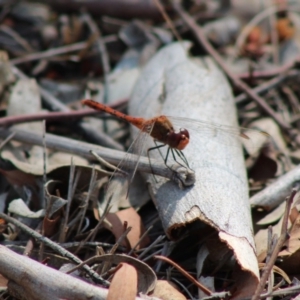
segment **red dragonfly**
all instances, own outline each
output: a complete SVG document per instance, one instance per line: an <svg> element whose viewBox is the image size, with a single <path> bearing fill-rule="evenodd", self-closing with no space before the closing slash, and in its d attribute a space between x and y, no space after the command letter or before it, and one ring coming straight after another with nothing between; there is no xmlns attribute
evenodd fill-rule
<svg viewBox="0 0 300 300"><path fill-rule="evenodd" d="M149 156L149 152L155 149L158 149L167 145L168 147L167 153L164 160L166 165L168 160L169 152L171 151L173 158L177 162L176 158L175 153L182 159L185 164L189 167L188 162L185 157L182 151L189 143L190 136L188 130L182 128L179 132L175 132L174 128L171 122L168 117L163 115L146 120L146 119L138 117L133 117L120 112L111 108L110 107L95 101L86 99L87 100L82 100L82 103L96 110L102 111L110 114L118 118L128 122L136 127L142 131L150 134L150 136L155 140L153 141L162 143L162 144L148 149L148 158Z"/></svg>
<svg viewBox="0 0 300 300"><path fill-rule="evenodd" d="M163 115L149 119L145 119L140 117L133 117L125 114L113 109L110 107L93 100L86 99L82 100L82 104L86 105L96 110L102 111L128 122L143 132L150 135L154 140L156 146L148 149L147 152L151 168L151 164L149 156L149 152L155 149L160 149L161 147L168 146L168 150L164 159L165 164L168 168L167 161L171 151L174 161L180 164L176 159L176 154L182 160L187 167L189 167L188 162L182 151L188 144L190 140L190 134L187 129L183 128L176 132L173 125L174 122L183 124L187 124L190 129L194 128L194 131L203 133L213 137L220 133L225 137L222 142L232 146L232 137L235 139L239 137L246 141L250 141L250 144L253 144L253 139L248 136L248 133L261 136L269 137L269 134L263 131L255 130L244 128L225 126L218 124L210 124L202 121L187 119L189 118L173 118ZM133 178L135 171L134 169L131 180ZM155 142L162 143L159 145ZM195 139L199 139L199 137L195 137ZM140 155L142 153L136 153Z"/></svg>

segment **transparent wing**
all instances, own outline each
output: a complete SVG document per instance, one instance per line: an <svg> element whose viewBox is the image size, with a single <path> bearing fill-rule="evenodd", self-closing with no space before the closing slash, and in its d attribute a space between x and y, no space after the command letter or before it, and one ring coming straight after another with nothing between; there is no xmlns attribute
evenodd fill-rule
<svg viewBox="0 0 300 300"><path fill-rule="evenodd" d="M199 142L203 141L204 142L215 142L224 145L232 147L236 146L240 147L240 143L242 143L246 149L251 152L259 149L270 139L270 135L266 132L262 131L258 129L253 129L240 127L236 127L228 126L220 124L186 118L174 117L168 117L171 121L176 130L183 128L187 129L190 133L190 143L195 139Z"/></svg>
<svg viewBox="0 0 300 300"><path fill-rule="evenodd" d="M146 125L144 129L140 131L133 141L124 157L117 166L116 170L110 179L105 192L105 204L109 201L114 201L115 197L119 201L128 197L130 187L137 170L139 162L141 155L145 152L146 139L150 138L150 134L153 127L153 123L152 125Z"/></svg>

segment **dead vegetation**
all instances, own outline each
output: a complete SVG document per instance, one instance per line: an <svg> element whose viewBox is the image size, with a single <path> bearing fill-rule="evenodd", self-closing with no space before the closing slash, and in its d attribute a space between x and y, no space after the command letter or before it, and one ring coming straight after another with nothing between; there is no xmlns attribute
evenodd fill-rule
<svg viewBox="0 0 300 300"><path fill-rule="evenodd" d="M192 1L188 2L128 1L65 1L18 2L7 0L1 3L0 24L0 85L1 107L0 132L1 143L0 172L0 228L1 232L0 259L1 299L269 299L297 299L300 293L299 274L299 169L300 81L299 62L300 12L298 2L238 1ZM123 113L148 120L165 114L176 130L189 139L187 146L155 149L147 156L147 150L156 147L149 135L158 138L156 122L141 123L142 132L130 127L127 123L110 115L83 107L82 99L92 99Z"/></svg>

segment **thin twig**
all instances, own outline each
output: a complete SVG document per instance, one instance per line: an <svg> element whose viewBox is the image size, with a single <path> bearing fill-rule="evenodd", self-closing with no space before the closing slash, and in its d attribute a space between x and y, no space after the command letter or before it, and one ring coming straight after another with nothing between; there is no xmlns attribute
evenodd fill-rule
<svg viewBox="0 0 300 300"><path fill-rule="evenodd" d="M124 152L106 148L92 144L82 142L72 139L50 134L46 134L46 143L48 148L51 149L58 150L73 154L79 155L88 159L95 159L90 152L90 150L94 150L97 154L112 164L118 165L124 158ZM132 154L128 157L128 168L134 168L136 164L136 159L139 159L138 170L144 172L168 178L179 184L180 183L184 186L189 186L194 184L195 180L195 174L192 170L182 167L177 170L174 168L179 166L175 164L172 169L166 167L162 161L154 159L151 160L151 166L149 165L149 161L147 157L139 157ZM17 130L13 130L2 128L0 131L0 138L5 138L15 131L15 134L12 139L29 144L42 146L42 140L40 135L33 131Z"/></svg>
<svg viewBox="0 0 300 300"><path fill-rule="evenodd" d="M281 290L274 291L271 293L265 293L260 295L260 299L263 299L270 296L274 297L277 296L282 296L280 297L286 296L291 294L295 294L300 292L300 285L295 285L297 286L293 286L285 288L279 289ZM294 299L296 300L296 298L292 298Z"/></svg>
<svg viewBox="0 0 300 300"><path fill-rule="evenodd" d="M46 129L46 124L44 120L42 121L43 135L42 139L43 141L43 148L42 146L43 152L43 184L42 197L41 202L42 200L41 207L47 207L45 218L44 221L48 216L48 211L50 207L50 203L46 203L46 195L47 171L47 151L45 139ZM44 243L41 242L39 249L39 260L41 261L44 255L44 250L45 246ZM42 222L41 231L41 233L44 237L45 232L44 231L44 222Z"/></svg>
<svg viewBox="0 0 300 300"><path fill-rule="evenodd" d="M13 138L15 134L15 132L13 132L5 138L0 144L0 151L12 138L13 140Z"/></svg>
<svg viewBox="0 0 300 300"><path fill-rule="evenodd" d="M122 174L126 176L127 174L127 173L123 171L116 166L112 164L111 164L104 159L95 152L96 151L91 150L90 152L97 160L101 165L107 168L112 170L112 172L107 172L111 175L113 175L117 173Z"/></svg>
<svg viewBox="0 0 300 300"><path fill-rule="evenodd" d="M272 46L273 63L276 65L278 65L279 61L279 53L278 49L279 45L278 46L279 40L277 30L276 31L277 15L275 14L270 14L269 16L270 30L270 34ZM267 1L264 2L267 3Z"/></svg>
<svg viewBox="0 0 300 300"><path fill-rule="evenodd" d="M129 244L128 237L127 238L128 233L132 230L132 227L128 226L130 227L126 228L122 234L118 239L116 243L116 246L121 244L124 241ZM112 261L109 260L104 262L100 272L100 268L98 268L99 272L99 275L100 273L102 277L104 277L108 274L107 273L111 266L112 262ZM112 248L109 254L114 254L114 252L116 248Z"/></svg>
<svg viewBox="0 0 300 300"><path fill-rule="evenodd" d="M80 244L74 253L77 254L87 241L93 238L93 236L95 236L103 222L107 215L110 209L110 207L108 206L106 206L106 211L105 209L100 219L97 224L93 229L87 236Z"/></svg>
<svg viewBox="0 0 300 300"><path fill-rule="evenodd" d="M274 88L281 83L286 81L288 79L294 77L299 76L300 74L298 70L292 70L283 73L279 73L279 75L273 78L268 81L263 82L261 85L256 86L253 90L255 93L260 94L267 92L271 89ZM248 99L248 96L244 93L239 94L235 99L236 104L239 104Z"/></svg>
<svg viewBox="0 0 300 300"><path fill-rule="evenodd" d="M15 219L3 213L0 213L0 218L4 219L6 222L11 223L13 224L24 232L25 232L35 239L36 239L43 243L55 251L59 254L69 259L73 262L77 264L81 264L82 262L79 258L75 256L71 253L59 245L52 241L48 238L43 236L34 230L30 228L26 225ZM96 282L109 286L110 283L103 279L87 265L84 265L83 268Z"/></svg>
<svg viewBox="0 0 300 300"><path fill-rule="evenodd" d="M174 35L178 41L182 42L182 39L175 27L173 22L166 12L163 6L160 1L161 0L153 0L155 4L159 10L166 22L168 26L171 30Z"/></svg>
<svg viewBox="0 0 300 300"><path fill-rule="evenodd" d="M236 76L239 77L241 79L246 79L253 78L257 79L262 78L269 78L288 71L294 67L299 64L300 60L300 55L297 55L292 61L288 61L286 64L276 68L270 70L262 71L255 71L246 73L242 73Z"/></svg>
<svg viewBox="0 0 300 300"><path fill-rule="evenodd" d="M60 55L65 54L72 52L83 50L87 48L89 46L87 41L83 41L85 42L80 42L56 48L52 48L48 50L45 51L28 54L21 57L15 58L10 60L11 65L16 65L29 62L30 61L34 61L42 59L52 58ZM116 35L110 35L103 37L103 42L105 43L109 43L114 42L118 39Z"/></svg>
<svg viewBox="0 0 300 300"><path fill-rule="evenodd" d="M27 41L26 39L21 36L15 31L10 27L3 24L0 26L0 30L4 33L8 35L13 38L16 42L26 50L26 52L33 52L34 50L31 46Z"/></svg>
<svg viewBox="0 0 300 300"><path fill-rule="evenodd" d="M173 261L166 257L158 255L157 255L153 258L158 259L168 263L174 267L179 271L181 272L181 274L191 281L194 284L202 291L206 294L210 296L213 292L200 283L193 277L177 264Z"/></svg>
<svg viewBox="0 0 300 300"><path fill-rule="evenodd" d="M85 199L84 203L83 208L81 211L81 216L77 230L77 234L79 234L81 230L84 218L88 207L88 203L91 197L91 195L93 191L96 179L97 178L95 170L95 166L94 164L92 171L89 187L88 192Z"/></svg>
<svg viewBox="0 0 300 300"><path fill-rule="evenodd" d="M68 192L66 210L65 215L62 222L61 227L60 233L59 240L60 243L65 242L65 238L68 230L68 225L67 227L69 215L72 197L72 189L75 173L75 166L73 161L73 157L71 157L70 171L69 178Z"/></svg>
<svg viewBox="0 0 300 300"><path fill-rule="evenodd" d="M104 73L104 100L103 98L104 103L107 103L109 97L108 93L109 89L108 90L109 85L109 81L108 76L110 72L110 69L109 58L105 43L104 43L100 30L92 18L89 14L85 12L82 15L83 20L85 21L89 28L91 32L97 36L97 45L100 55Z"/></svg>
<svg viewBox="0 0 300 300"><path fill-rule="evenodd" d="M143 257L149 252L158 244L165 239L165 236L163 235L159 235L161 236L158 236L154 242L146 248L143 251L138 257L138 259L142 260Z"/></svg>
<svg viewBox="0 0 300 300"><path fill-rule="evenodd" d="M280 251L285 242L287 241L288 237L288 222L290 210L292 204L295 196L297 192L297 189L293 189L290 196L286 198L286 206L283 218L280 237L279 238L275 246L274 247L272 254L268 262L265 267L258 286L252 298L252 300L256 300L260 299L260 296L263 290L268 279L270 273L274 265Z"/></svg>
<svg viewBox="0 0 300 300"><path fill-rule="evenodd" d="M87 116L92 116L102 114L104 113L102 112L91 109L82 109L80 110L73 111L53 112L40 112L32 114L27 114L4 117L0 118L0 127L6 127L22 123L33 122L43 120L50 122L59 121L73 120L80 119ZM128 99L121 99L108 106L115 108L122 106L128 102Z"/></svg>
<svg viewBox="0 0 300 300"><path fill-rule="evenodd" d="M131 256L133 252L134 252L136 248L143 240L147 235L149 232L153 227L153 225L151 225L142 235L137 242L128 253L128 254L126 255Z"/></svg>

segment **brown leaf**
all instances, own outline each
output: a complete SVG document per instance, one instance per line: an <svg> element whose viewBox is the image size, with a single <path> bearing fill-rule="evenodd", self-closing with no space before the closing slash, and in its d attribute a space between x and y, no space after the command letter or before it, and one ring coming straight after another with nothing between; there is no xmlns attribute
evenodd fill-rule
<svg viewBox="0 0 300 300"><path fill-rule="evenodd" d="M0 287L7 287L8 279L6 279L1 273L0 275Z"/></svg>
<svg viewBox="0 0 300 300"><path fill-rule="evenodd" d="M44 218L43 223L44 235L47 237L49 237L53 235L58 228L60 219L61 219L59 215L57 215L56 218L52 219L50 219L46 217Z"/></svg>
<svg viewBox="0 0 300 300"><path fill-rule="evenodd" d="M150 295L159 298L163 300L170 300L168 299L177 300L182 300L187 298L175 288L177 287L173 284L173 283L166 280L158 280L156 284L156 286L152 294Z"/></svg>
<svg viewBox="0 0 300 300"><path fill-rule="evenodd" d="M117 271L114 276L112 280L107 298L107 300L116 300L120 299L120 300L124 299L128 300L132 299L134 300L136 296L137 292L137 277L138 279L137 270L132 265L125 263L121 263L117 266L121 266Z"/></svg>
<svg viewBox="0 0 300 300"><path fill-rule="evenodd" d="M0 173L5 177L10 184L19 186L28 185L32 186L36 186L36 180L34 175L23 173L25 172L15 169L10 170L0 169Z"/></svg>
<svg viewBox="0 0 300 300"><path fill-rule="evenodd" d="M128 263L133 266L134 266L138 273L138 292L140 293L147 294L154 289L155 286L157 281L156 275L153 270L152 268L151 268L145 263L141 261L130 256L119 254L107 254L96 257L97 262L108 262L115 265L123 263Z"/></svg>
<svg viewBox="0 0 300 300"><path fill-rule="evenodd" d="M131 248L136 245L142 235L145 231L141 218L133 208L128 208L114 213L109 213L107 216L107 220L112 224L112 228L106 228L111 230L117 240L124 232L124 222L127 222L127 228L129 225L133 229L128 233L127 238ZM148 236L145 236L141 242L136 248L139 249L144 247L149 244L150 240ZM127 247L126 241L124 241L123 246Z"/></svg>

